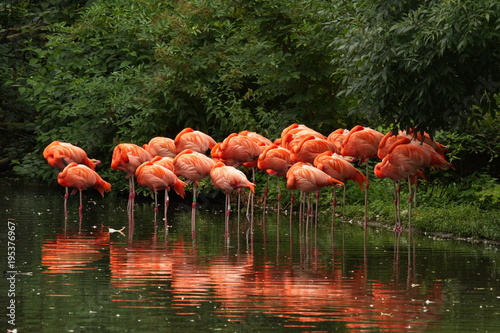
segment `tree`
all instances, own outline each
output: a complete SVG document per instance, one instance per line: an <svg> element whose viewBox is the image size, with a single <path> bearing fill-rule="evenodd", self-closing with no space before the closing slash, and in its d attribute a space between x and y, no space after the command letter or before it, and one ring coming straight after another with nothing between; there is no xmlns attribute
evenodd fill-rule
<svg viewBox="0 0 500 333"><path fill-rule="evenodd" d="M332 45L339 55L332 60L336 67L336 74L344 78L344 95L352 98L351 110L369 117L378 117L387 124L401 128L413 127L433 133L440 129L458 128L465 123L480 120L484 114L490 113L493 117L499 108L500 74L500 2L493 0L466 1L462 0L438 1L395 1L368 1L349 3L343 1L330 24L330 29L340 32Z"/></svg>
<svg viewBox="0 0 500 333"><path fill-rule="evenodd" d="M85 148L89 154L107 162L114 145L126 141L141 144L158 135L174 137L180 129L188 126L207 132L219 140L233 132L250 129L272 138L277 137L283 128L294 122L303 122L320 130L328 130L346 122L340 100L334 95L340 84L329 76L333 70L329 45L331 33L322 28L324 21L331 9L330 1L318 0L226 1L218 2L203 0L164 2L145 0L139 3L135 0L94 1L74 24L52 24L45 44L31 47L29 63L31 74L16 80L22 100L29 102L36 110L34 121L39 151L54 139L72 142ZM19 164L32 165L25 160Z"/></svg>

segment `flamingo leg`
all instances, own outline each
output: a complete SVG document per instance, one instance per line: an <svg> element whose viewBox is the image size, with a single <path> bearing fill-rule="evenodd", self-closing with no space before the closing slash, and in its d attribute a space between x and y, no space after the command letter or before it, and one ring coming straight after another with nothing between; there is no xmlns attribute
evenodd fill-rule
<svg viewBox="0 0 500 333"><path fill-rule="evenodd" d="M408 178L409 197L408 199L408 229L411 234L412 211L412 205L413 201L412 194L412 184L410 180L410 176Z"/></svg>
<svg viewBox="0 0 500 333"><path fill-rule="evenodd" d="M79 216L81 217L83 214L83 204L82 195L82 191L80 188L79 193Z"/></svg>
<svg viewBox="0 0 500 333"><path fill-rule="evenodd" d="M164 214L164 218L165 232L168 233L168 226L169 228L167 216L168 212L169 200L169 193L168 195L169 188L165 188L165 199Z"/></svg>
<svg viewBox="0 0 500 333"><path fill-rule="evenodd" d="M315 210L314 217L315 215L315 224L317 227L318 219L318 206L319 200L320 190L316 192Z"/></svg>
<svg viewBox="0 0 500 333"><path fill-rule="evenodd" d="M292 224L293 212L294 196L294 192L295 191L291 190L290 203L290 216L289 223L290 231L290 235L292 235ZM278 230L278 235L279 233L279 228Z"/></svg>
<svg viewBox="0 0 500 333"><path fill-rule="evenodd" d="M280 223L280 209L281 197L280 182L278 174L276 177L277 179L277 188L278 192L277 201L277 228L279 231Z"/></svg>
<svg viewBox="0 0 500 333"><path fill-rule="evenodd" d="M154 190L154 211L157 212L158 210L157 192L158 191Z"/></svg>
<svg viewBox="0 0 500 333"><path fill-rule="evenodd" d="M69 195L69 188L67 187L65 187L64 204L64 213L66 214L68 213L67 206L67 202Z"/></svg>
<svg viewBox="0 0 500 333"><path fill-rule="evenodd" d="M157 219L158 205L157 196L157 192L158 191L154 190L154 219L155 231L156 229L156 223Z"/></svg>
<svg viewBox="0 0 500 333"><path fill-rule="evenodd" d="M343 217L345 216L345 212L346 196L346 186L344 186L343 189L343 196L342 211L342 215Z"/></svg>
<svg viewBox="0 0 500 333"><path fill-rule="evenodd" d="M241 188L239 188L238 191L238 211L237 226L238 234L239 236L240 224L240 219L241 201ZM248 218L248 204L247 206L247 220Z"/></svg>
<svg viewBox="0 0 500 333"><path fill-rule="evenodd" d="M192 238L195 239L196 233L196 220L195 222L196 217L197 197L196 191L197 189L197 181L193 182L193 193L192 212L191 222L192 232Z"/></svg>
<svg viewBox="0 0 500 333"><path fill-rule="evenodd" d="M226 191L225 208L225 236L227 245L229 245L229 218L231 210L230 206L230 202L229 191Z"/></svg>
<svg viewBox="0 0 500 333"><path fill-rule="evenodd" d="M269 189L269 174L266 173L266 186L264 190L263 197L263 219L265 222L266 215L267 197Z"/></svg>
<svg viewBox="0 0 500 333"><path fill-rule="evenodd" d="M364 227L366 228L368 225L368 195L369 187L369 183L368 180L365 186L365 193L364 212ZM369 177L369 170L368 159L366 162L366 172L365 170L367 181Z"/></svg>
<svg viewBox="0 0 500 333"><path fill-rule="evenodd" d="M395 229L396 232L400 233L402 229L401 220L401 216L400 199L401 185L399 181L397 183L396 195L397 215L397 225Z"/></svg>
<svg viewBox="0 0 500 333"><path fill-rule="evenodd" d="M333 189L333 193L332 208L332 227L331 231L332 235L332 240L334 235L335 215L335 212L337 203L336 192L336 188L334 185Z"/></svg>

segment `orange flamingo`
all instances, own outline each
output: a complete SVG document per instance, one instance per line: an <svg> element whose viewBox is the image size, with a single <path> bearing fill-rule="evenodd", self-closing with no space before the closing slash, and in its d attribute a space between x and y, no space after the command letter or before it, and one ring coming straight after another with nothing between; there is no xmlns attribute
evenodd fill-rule
<svg viewBox="0 0 500 333"><path fill-rule="evenodd" d="M196 192L199 182L203 179L210 176L210 171L216 162L212 159L205 155L188 149L186 149L178 154L173 161L174 171L177 176L181 176L193 182L193 192L192 213L192 217L191 221L192 225L192 235L195 239L195 221L197 201L197 192Z"/></svg>
<svg viewBox="0 0 500 333"><path fill-rule="evenodd" d="M264 150L259 156L257 163L258 168L266 172L266 186L264 191L263 208L264 206L263 213L265 217L266 211L269 175L276 175L277 183L277 189L278 193L277 198L277 220L278 226L280 219L280 206L281 198L280 181L279 176L286 176L287 171L293 164L293 163L290 157L290 151L287 149L274 144L273 144L266 147Z"/></svg>
<svg viewBox="0 0 500 333"><path fill-rule="evenodd" d="M178 195L184 198L185 194L184 188L186 184L177 177L172 171L165 167L152 161L147 161L142 164L136 169L135 174L137 177L138 184L149 187L154 193L155 203L155 213L158 209L157 200L157 190L165 189L164 221L166 231L168 226L167 213L169 201L168 191L172 187Z"/></svg>
<svg viewBox="0 0 500 333"><path fill-rule="evenodd" d="M342 144L341 149L341 155L346 156L351 156L360 159L360 163L366 163L366 167L365 176L369 181L368 160L377 157L378 147L380 142L384 136L383 134L370 128L357 125L352 128ZM367 212L368 206L368 195L369 183L367 183L365 192L364 213L364 226L367 227L368 221L368 216Z"/></svg>
<svg viewBox="0 0 500 333"><path fill-rule="evenodd" d="M444 157L437 152L429 145L425 143L412 140L408 137L402 137L391 145L387 154L377 168L376 176L381 178L384 177L390 178L397 182L404 178L408 178L409 188L409 227L411 227L411 203L412 199L411 182L415 182L415 175L422 175L421 173L417 174L419 170L428 167L444 169L452 168L452 165L446 161ZM396 220L397 223L396 230L400 231L399 215ZM399 200L399 187L396 197L396 204Z"/></svg>
<svg viewBox="0 0 500 333"><path fill-rule="evenodd" d="M345 139L349 133L349 130L345 129L339 128L328 135L327 140L335 145L336 149L335 153L340 153L342 144Z"/></svg>
<svg viewBox="0 0 500 333"><path fill-rule="evenodd" d="M74 162L78 164L82 164L88 166L90 169L95 170L95 165L100 164L99 160L89 159L85 151L81 148L65 142L57 141L53 141L43 150L43 156L51 167L57 168L60 173L68 164ZM67 186L65 189L64 202L64 212L67 213L67 201L69 194Z"/></svg>
<svg viewBox="0 0 500 333"><path fill-rule="evenodd" d="M304 162L312 164L316 156L326 151L337 152L335 145L325 139L317 138L312 135L307 135L302 137L301 141L297 144L291 147L291 156L292 161L297 162Z"/></svg>
<svg viewBox="0 0 500 333"><path fill-rule="evenodd" d="M206 134L200 131L194 130L191 128L186 128L177 134L174 140L175 145L176 149L176 153L179 153L186 149L190 149L197 152L204 153L211 149L215 146L216 142L213 138Z"/></svg>
<svg viewBox="0 0 500 333"><path fill-rule="evenodd" d="M376 164L374 170L374 174L379 178L390 178L393 182L394 192L395 214L395 231L401 231L400 206L400 196L401 188L400 181L404 179L408 179L410 183L412 183L416 185L418 181L418 177L425 179L425 176L421 170L416 169L412 171L404 171L399 165L390 163L388 155L382 159L380 163ZM411 215L411 208L409 212Z"/></svg>
<svg viewBox="0 0 500 333"><path fill-rule="evenodd" d="M173 164L174 158L168 157L155 156L151 161L152 163L160 165L168 169L173 172L174 172L174 162Z"/></svg>
<svg viewBox="0 0 500 333"><path fill-rule="evenodd" d="M327 151L317 156L314 161L314 166L323 171L333 178L345 183L349 180L357 182L361 190L364 190L363 183L368 184L368 179L364 176L362 172L357 169L341 155ZM335 210L337 202L336 195L336 187L333 187L332 218L332 223L334 223L335 214ZM346 186L344 186L344 194L343 198L345 206L345 190Z"/></svg>
<svg viewBox="0 0 500 333"><path fill-rule="evenodd" d="M287 178L287 183L286 185L288 189L293 190L297 189L305 193L311 193L316 192L316 209L315 218L317 222L317 211L319 192L323 187L332 186L344 186L344 183L338 180L333 178L324 172L308 163L301 162L297 162L289 169L286 176ZM308 208L307 216L308 218L311 212L309 203Z"/></svg>
<svg viewBox="0 0 500 333"><path fill-rule="evenodd" d="M135 186L134 175L137 168L143 163L151 160L152 158L151 154L144 149L134 144L126 143L115 145L112 158L111 167L114 170L122 170L127 173L126 178L129 178L129 194L127 211L130 220L133 220L133 215L135 195Z"/></svg>
<svg viewBox="0 0 500 333"><path fill-rule="evenodd" d="M219 148L220 150L220 158L225 159L223 160L229 159L234 161L238 164L249 162L253 162L257 160L263 149L263 146L261 146L253 139L249 136L233 133L224 139Z"/></svg>
<svg viewBox="0 0 500 333"><path fill-rule="evenodd" d="M266 144L268 143L265 138L253 132L244 131L242 134L233 133L224 139L220 146L220 157L224 160L231 160L235 162L235 167L241 164L252 169L252 180L255 181L255 168L257 165L257 159L265 147ZM253 235L253 191L248 198L246 216L250 223L250 231ZM254 133L253 135L249 135L248 133Z"/></svg>
<svg viewBox="0 0 500 333"><path fill-rule="evenodd" d="M150 140L148 144L143 144L143 148L150 153L152 157L158 156L175 158L176 154L176 147L173 139L165 137L155 137Z"/></svg>
<svg viewBox="0 0 500 333"><path fill-rule="evenodd" d="M58 182L61 186L68 187L73 187L79 190L80 194L80 200L79 213L82 214L83 206L82 195L82 191L90 187L96 189L104 198L104 191L111 191L111 184L105 181L93 170L89 167L85 165L72 162L65 167L58 175Z"/></svg>
<svg viewBox="0 0 500 333"><path fill-rule="evenodd" d="M210 175L214 187L225 191L226 196L225 205L226 212L225 217L225 234L227 241L229 237L229 216L231 211L230 204L230 198L229 193L234 190L238 190L238 204L240 201L240 192L241 188L249 188L252 194L255 192L255 184L248 180L244 173L232 166L227 166L222 162L217 162L212 168ZM239 206L238 208L238 216L239 214Z"/></svg>
<svg viewBox="0 0 500 333"><path fill-rule="evenodd" d="M320 133L304 125L293 124L286 128L282 131L281 136L280 145L292 151L292 147L296 145L307 135L311 135L319 139L326 139L326 137Z"/></svg>

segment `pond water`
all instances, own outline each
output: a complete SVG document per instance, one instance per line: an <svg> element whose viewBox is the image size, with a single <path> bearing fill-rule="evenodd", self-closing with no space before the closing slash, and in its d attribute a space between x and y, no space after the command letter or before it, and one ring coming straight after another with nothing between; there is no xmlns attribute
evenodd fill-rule
<svg viewBox="0 0 500 333"><path fill-rule="evenodd" d="M68 217L63 214L63 188L40 185L12 184L0 179L0 214L2 225L0 248L4 278L0 280L2 318L0 328L20 332L114 332L193 331L254 332L277 331L404 332L500 332L500 253L497 247L450 240L440 240L404 234L396 238L393 232L369 228L365 233L360 226L337 222L333 238L327 216L316 226L312 223L306 227L294 217L291 233L288 215L282 214L278 233L276 212L268 212L264 221L262 212L256 211L253 236L247 232L249 225L243 217L238 231L235 211L231 214L229 240L225 238L224 214L221 201L207 202L196 215L196 239L192 238L190 205L183 202L171 202L168 219L171 226L166 234L160 216L156 229L150 198L136 202L134 227L131 231L126 211L127 199L110 196L103 199L91 191L85 191L83 217L78 216L78 195L70 196ZM122 232L112 232L124 228Z"/></svg>

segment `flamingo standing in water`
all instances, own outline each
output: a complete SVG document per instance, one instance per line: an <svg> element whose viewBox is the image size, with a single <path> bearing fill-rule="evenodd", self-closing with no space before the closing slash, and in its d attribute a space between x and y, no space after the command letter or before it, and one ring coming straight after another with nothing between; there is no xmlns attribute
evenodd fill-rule
<svg viewBox="0 0 500 333"><path fill-rule="evenodd" d="M111 191L111 184L105 181L92 169L86 165L71 162L58 175L58 183L66 188L73 187L79 190L80 196L79 215L82 215L83 208L82 191L90 187L96 189L104 198L104 191Z"/></svg>
<svg viewBox="0 0 500 333"><path fill-rule="evenodd" d="M197 201L197 188L200 180L210 176L210 171L216 162L212 159L205 155L188 149L186 149L178 154L173 161L174 171L177 176L181 176L193 182L193 191L192 214L191 222L192 226L192 237L195 238L195 221Z"/></svg>
<svg viewBox="0 0 500 333"><path fill-rule="evenodd" d="M380 142L384 136L384 134L370 128L357 125L351 129L341 146L341 155L355 157L359 159L361 164L366 162L366 167L365 176L369 182L369 166L368 163L369 159L377 158L378 148ZM368 195L369 183L368 181L365 186L364 217L364 226L367 227L368 223Z"/></svg>
<svg viewBox="0 0 500 333"><path fill-rule="evenodd" d="M99 165L100 161L92 159L89 159L85 151L81 148L65 142L58 141L54 141L44 148L43 155L49 165L55 168L60 172L69 164L73 162L85 165L92 170L95 170L95 165ZM64 203L64 212L67 213L67 200L69 196L68 186L65 188Z"/></svg>
<svg viewBox="0 0 500 333"><path fill-rule="evenodd" d="M287 180L287 188L291 190L297 189L305 193L311 193L316 192L316 205L315 220L317 223L317 212L319 192L323 187L332 186L344 186L344 183L338 180L333 178L324 172L308 163L301 162L297 162L289 169L286 176ZM310 205L308 203L307 218L308 219L311 213Z"/></svg>
<svg viewBox="0 0 500 333"><path fill-rule="evenodd" d="M238 190L238 202L240 199L240 192L241 188L249 188L253 194L255 190L255 184L250 182L242 171L239 170L232 166L227 166L222 162L217 162L212 168L210 175L214 187L225 191L226 196L225 203L225 237L229 243L229 216L231 211L230 204L230 198L229 193L234 190Z"/></svg>
<svg viewBox="0 0 500 333"><path fill-rule="evenodd" d="M317 156L314 161L314 165L319 169L323 171L335 179L336 179L345 183L349 180L357 182L361 190L363 190L363 183L368 184L368 179L364 176L362 172L357 169L344 157L335 153L328 151ZM335 217L335 210L337 202L336 195L336 187L333 187L332 217L332 231ZM346 186L344 186L344 194L343 198L345 206L345 192Z"/></svg>
<svg viewBox="0 0 500 333"><path fill-rule="evenodd" d="M142 164L136 169L135 174L137 177L138 184L151 188L149 189L154 192L155 202L155 213L158 209L157 202L157 190L165 189L165 197L164 216L165 230L168 230L167 212L168 208L168 192L170 188L173 188L177 194L184 198L185 194L184 188L186 184L177 177L174 172L162 165L154 162L161 160L161 157L157 157L151 161L148 161Z"/></svg>
<svg viewBox="0 0 500 333"><path fill-rule="evenodd" d="M280 204L281 200L280 181L279 176L286 176L287 171L293 164L293 163L290 157L290 151L287 149L274 144L272 144L264 149L264 150L259 156L257 163L258 168L266 172L266 187L264 191L264 200L263 204L264 208L264 214L266 214L266 208L268 188L268 183L269 175L276 176L278 193L277 198L277 220L279 224L280 212Z"/></svg>
<svg viewBox="0 0 500 333"><path fill-rule="evenodd" d="M144 149L134 144L127 143L123 143L117 145L114 149L112 158L111 167L114 170L122 170L127 173L126 178L129 178L129 194L127 210L129 218L129 220L133 221L134 202L136 193L135 192L135 182L134 177L136 169L143 163L151 160L152 158L151 154Z"/></svg>
<svg viewBox="0 0 500 333"><path fill-rule="evenodd" d="M411 183L416 183L416 176L423 177L422 168L431 167L443 169L453 168L451 164L445 160L443 156L437 152L429 145L425 143L412 140L408 137L402 137L391 145L382 161L375 166L375 175L380 178L389 178L397 182L405 178L408 178L409 188L409 227L411 227L411 204L412 200ZM395 231L401 231L400 219L397 215ZM396 197L396 204L399 204L399 197L400 187L398 186ZM396 208L398 216L400 211Z"/></svg>
<svg viewBox="0 0 500 333"><path fill-rule="evenodd" d="M223 160L230 160L236 162L235 167L241 164L251 168L253 172L254 172L258 158L265 146L265 142L259 140L251 136L247 133L241 134L233 133L226 137L219 147L219 157ZM248 199L247 210L246 214L247 218L250 222L250 231L253 235L253 215L250 209L250 204L253 199L253 192L251 192ZM239 220L239 215L240 209L238 209L238 222ZM253 209L253 204L251 208Z"/></svg>

